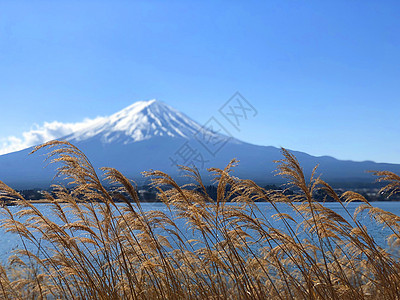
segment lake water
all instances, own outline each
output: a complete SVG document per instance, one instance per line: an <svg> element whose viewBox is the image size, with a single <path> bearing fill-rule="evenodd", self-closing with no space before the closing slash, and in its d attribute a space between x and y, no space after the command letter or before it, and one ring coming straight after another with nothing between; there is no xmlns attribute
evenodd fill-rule
<svg viewBox="0 0 400 300"><path fill-rule="evenodd" d="M5 263L7 259L14 249L22 248L22 242L18 235L7 233L2 229L0 229L1 242L0 245L0 262ZM382 227L371 220L367 213L364 213L361 217L361 222L366 226L368 231L379 245L385 248L386 246L386 237L391 233L390 229ZM280 228L281 221L277 221L272 218L272 215L276 214L269 203L258 203L257 205L269 222L271 222L276 228ZM371 202L372 205L393 213L400 216L400 202ZM169 214L171 213L163 203L142 203L142 206L145 211L152 210L159 210ZM332 202L323 204L341 215L346 219L350 218L339 203ZM291 214L295 219L300 220L286 204L280 203L278 206L280 212ZM51 215L52 212L47 204L37 204L36 206L44 215ZM348 210L352 215L354 211L361 203L354 202L347 205ZM17 212L20 208L15 206L9 208L13 213ZM181 220L176 224L181 224L183 228L185 222Z"/></svg>

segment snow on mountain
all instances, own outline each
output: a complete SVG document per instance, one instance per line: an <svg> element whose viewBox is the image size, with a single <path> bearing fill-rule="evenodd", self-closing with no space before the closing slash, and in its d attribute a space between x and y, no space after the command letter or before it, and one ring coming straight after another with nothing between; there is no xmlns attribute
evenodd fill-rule
<svg viewBox="0 0 400 300"><path fill-rule="evenodd" d="M136 102L122 110L108 117L103 118L91 126L70 135L64 138L73 143L83 141L92 138L100 139L101 143L121 143L126 144L146 140L155 137L173 137L190 138L201 129L200 125L183 114L162 102L154 100L142 101Z"/></svg>
<svg viewBox="0 0 400 300"><path fill-rule="evenodd" d="M71 142L84 152L96 168L105 167L114 167L130 178L140 182L145 180L140 172L152 169L157 169L167 173L175 178L180 178L180 171L177 165L196 165L206 182L212 179L206 170L211 167L224 168L233 157L240 161L239 165L234 169L235 175L241 178L250 178L261 184L280 182L279 178L275 176L276 165L272 162L283 158L279 149L271 146L260 146L249 144L213 131L200 125L182 113L159 101L151 100L137 102L107 117L100 117L73 133L62 138ZM56 166L51 166L44 168L43 156L39 153L28 155L32 148L6 154L0 156L0 179L13 187L23 188L42 187L48 187L53 181ZM316 157L300 152L293 152L299 160L308 177L315 165L319 164L318 170L324 174L323 178L329 181L337 182L370 183L374 181L373 176L364 170L389 170L400 174L400 165L365 162L342 161L329 157ZM207 137L203 141L198 137Z"/></svg>

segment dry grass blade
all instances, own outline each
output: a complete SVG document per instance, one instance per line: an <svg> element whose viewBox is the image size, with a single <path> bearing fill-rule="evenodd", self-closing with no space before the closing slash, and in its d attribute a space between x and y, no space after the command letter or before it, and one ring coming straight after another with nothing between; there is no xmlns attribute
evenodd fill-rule
<svg viewBox="0 0 400 300"><path fill-rule="evenodd" d="M378 176L377 182L382 182L386 182L384 181L390 182L379 191L382 193L389 193L388 197L390 197L394 194L398 193L400 190L400 176L392 172L386 171L369 171L372 173L376 176Z"/></svg>
<svg viewBox="0 0 400 300"><path fill-rule="evenodd" d="M362 195L349 191L339 196L329 184L316 177L315 167L308 182L296 157L282 148L283 159L278 162L278 173L302 193L290 195L277 191L267 191L250 180L242 180L231 175L238 161L232 160L225 169L211 168L217 187L216 202L209 196L198 169L181 166L192 183L181 186L169 175L160 171L145 172L159 192L156 197L166 205L164 211L147 211L139 200L136 185L114 168L102 168L106 180L114 189L105 187L87 157L77 148L68 142L53 141L35 148L34 153L44 148L50 149L47 159L59 165L57 176L68 179L73 188L53 186L53 192L44 194L53 215L47 215L17 192L0 181L1 198L5 201L15 201L19 206L17 213L5 205L3 209L2 229L19 236L23 247L11 256L8 264L0 267L0 299L295 299L400 299L400 266L397 256L377 244L358 217L365 209L374 220L393 230L387 239L392 248L400 246L400 217L371 205ZM399 190L400 177L390 172L375 172L380 181L388 181L382 192L393 194ZM322 190L339 204L347 215L339 214L312 198L316 190ZM347 210L346 203L354 201L364 202L353 215Z"/></svg>

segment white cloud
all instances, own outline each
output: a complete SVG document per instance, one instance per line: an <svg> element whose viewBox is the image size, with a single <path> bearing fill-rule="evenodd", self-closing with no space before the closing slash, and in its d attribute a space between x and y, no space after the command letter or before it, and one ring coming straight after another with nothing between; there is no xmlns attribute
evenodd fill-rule
<svg viewBox="0 0 400 300"><path fill-rule="evenodd" d="M46 122L40 126L36 124L29 131L23 132L21 137L11 136L4 138L0 139L0 155L24 149L33 146L41 144L48 141L61 138L67 135L80 130L88 127L105 118L102 117L98 117L94 119L85 119L84 121L75 123L64 123L56 121L50 122Z"/></svg>

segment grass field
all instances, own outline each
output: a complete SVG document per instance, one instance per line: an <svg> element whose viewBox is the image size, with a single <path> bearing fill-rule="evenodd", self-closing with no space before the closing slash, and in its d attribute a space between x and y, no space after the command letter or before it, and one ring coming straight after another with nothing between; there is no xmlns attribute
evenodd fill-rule
<svg viewBox="0 0 400 300"><path fill-rule="evenodd" d="M61 186L54 186L54 193L45 195L58 221L54 222L14 190L0 182L3 199L15 201L22 209L15 214L6 206L1 209L3 214L1 225L3 229L20 236L25 248L14 253L7 264L0 267L0 299L7 299L400 299L400 265L393 252L398 248L400 239L400 217L372 206L363 196L349 191L339 195L325 182L314 175L306 179L296 158L283 148L283 159L277 163L277 174L287 179L288 187L295 186L302 193L291 195L265 190L250 180L238 179L230 174L237 162L233 161L224 169L209 169L215 176L215 183L218 188L216 201L209 197L197 170L183 167L194 185L179 186L170 176L159 171L147 172L158 192L158 196L171 210L170 216L161 211L144 211L132 182L115 169L102 168L107 181L117 187L112 192L105 188L85 155L78 149L66 142L53 141L38 148L49 148L49 159L59 164L58 175L65 177L71 182L68 190ZM345 218L313 199L313 191L322 190L345 208L346 202L363 201L355 213ZM361 212L366 212L381 226L389 227L388 246L392 251L379 247L357 216ZM400 177L390 172L376 172L377 179L387 183L384 192L395 193L400 186ZM263 216L256 203L267 200L276 211L274 217L282 225L278 228L274 227L274 222ZM299 221L280 211L277 202L283 202L299 216ZM189 228L197 239L186 237ZM35 251L28 251L27 243L35 245ZM176 224L183 221L187 225L184 229ZM122 201L124 205L117 205L115 200ZM43 246L43 240L52 247ZM226 205L233 201L237 205Z"/></svg>

